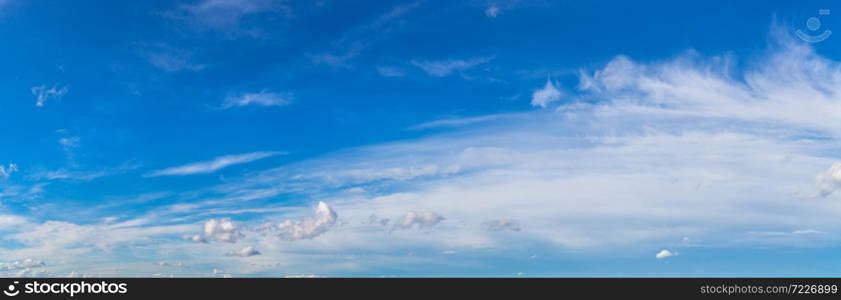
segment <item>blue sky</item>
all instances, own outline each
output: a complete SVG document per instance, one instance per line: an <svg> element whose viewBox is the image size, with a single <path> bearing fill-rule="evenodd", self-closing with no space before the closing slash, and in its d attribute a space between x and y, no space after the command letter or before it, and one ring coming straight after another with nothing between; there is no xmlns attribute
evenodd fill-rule
<svg viewBox="0 0 841 300"><path fill-rule="evenodd" d="M816 36L839 25L836 9L829 1L710 2L706 1L448 1L218 0L109 2L102 1L0 0L0 137L0 273L7 276L775 276L831 276L837 273L841 206L841 159L837 153L841 131L841 49L836 35L815 43L797 37L797 29Z"/></svg>

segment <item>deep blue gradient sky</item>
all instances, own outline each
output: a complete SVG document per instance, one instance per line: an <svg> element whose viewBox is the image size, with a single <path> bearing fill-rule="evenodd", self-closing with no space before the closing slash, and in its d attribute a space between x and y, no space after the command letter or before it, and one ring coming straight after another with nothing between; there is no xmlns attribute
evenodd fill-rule
<svg viewBox="0 0 841 300"><path fill-rule="evenodd" d="M0 142L0 234L0 271L8 275L245 276L715 276L834 275L838 265L839 196L832 193L841 183L841 171L829 167L837 160L839 95L841 44L837 36L812 44L794 37L810 17L820 17L822 30L840 28L841 10L828 1L462 1L294 1L270 0L106 1L0 0ZM210 219L231 225L227 229L207 228Z"/></svg>

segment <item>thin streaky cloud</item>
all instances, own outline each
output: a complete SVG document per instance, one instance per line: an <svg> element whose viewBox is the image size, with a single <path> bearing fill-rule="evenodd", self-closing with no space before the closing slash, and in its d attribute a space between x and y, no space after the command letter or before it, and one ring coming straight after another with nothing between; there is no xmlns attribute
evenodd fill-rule
<svg viewBox="0 0 841 300"><path fill-rule="evenodd" d="M278 106L285 106L292 102L294 98L292 94L288 93L269 92L269 91L264 90L256 93L243 93L227 97L221 107L223 109L246 106L261 106L265 107Z"/></svg>
<svg viewBox="0 0 841 300"><path fill-rule="evenodd" d="M410 63L421 69L432 77L444 77L456 72L462 72L488 62L492 60L492 58L486 57L479 57L481 58L463 59L440 60L428 61L412 60Z"/></svg>
<svg viewBox="0 0 841 300"><path fill-rule="evenodd" d="M221 156L209 161L205 161L193 163L175 167L167 168L151 172L144 177L172 176L181 176L186 175L211 173L224 168L234 165L247 163L285 153L286 152L272 151L262 151L243 154L229 155Z"/></svg>

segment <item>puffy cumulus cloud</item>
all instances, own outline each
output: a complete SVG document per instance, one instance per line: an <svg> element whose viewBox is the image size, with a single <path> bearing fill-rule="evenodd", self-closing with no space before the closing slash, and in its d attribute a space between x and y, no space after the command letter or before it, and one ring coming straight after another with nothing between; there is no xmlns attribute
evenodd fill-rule
<svg viewBox="0 0 841 300"><path fill-rule="evenodd" d="M503 219L498 219L484 222L484 225L487 231L502 231L507 230L516 231L520 231L521 229L518 223L511 219L505 218L501 218Z"/></svg>
<svg viewBox="0 0 841 300"><path fill-rule="evenodd" d="M664 249L663 249L655 255L655 258L658 259L663 259L675 256L679 255L678 254L677 252L672 252L668 250Z"/></svg>
<svg viewBox="0 0 841 300"><path fill-rule="evenodd" d="M176 176L198 174L211 173L229 166L246 163L282 154L282 152L270 151L264 151L241 154L229 155L221 156L209 161L198 162L180 166L157 170L145 175L146 177L169 176Z"/></svg>
<svg viewBox="0 0 841 300"><path fill-rule="evenodd" d="M13 173L19 170L16 164L12 163L11 163L6 166L0 165L0 179L4 179L2 180L8 179L11 175Z"/></svg>
<svg viewBox="0 0 841 300"><path fill-rule="evenodd" d="M323 202L318 202L314 216L309 217L298 220L287 220L278 224L267 223L262 225L260 229L266 231L275 233L280 237L286 240L292 241L306 239L311 239L324 233L336 224L338 217L337 213L328 205Z"/></svg>
<svg viewBox="0 0 841 300"><path fill-rule="evenodd" d="M285 106L292 102L293 98L292 94L284 93L270 92L264 90L256 93L243 93L227 97L222 105L222 109L226 109L234 107L251 106L261 106L265 107L276 106Z"/></svg>
<svg viewBox="0 0 841 300"><path fill-rule="evenodd" d="M65 95L69 91L67 87L57 88L56 86L50 87L45 86L47 85L39 85L31 88L31 93L36 97L36 101L35 106L42 107L48 99L54 98L59 99Z"/></svg>
<svg viewBox="0 0 841 300"><path fill-rule="evenodd" d="M833 162L829 169L822 173L818 174L816 179L819 190L819 196L825 197L830 195L841 186L841 162Z"/></svg>
<svg viewBox="0 0 841 300"><path fill-rule="evenodd" d="M38 267L44 266L46 264L42 261L29 258L19 261L15 261L3 263L0 263L0 271L7 271L20 270Z"/></svg>
<svg viewBox="0 0 841 300"><path fill-rule="evenodd" d="M468 70L485 63L489 62L491 58L484 57L486 58L476 58L464 60L450 60L428 61L424 61L412 60L411 63L424 71L434 77L444 77L456 72L462 72Z"/></svg>
<svg viewBox="0 0 841 300"><path fill-rule="evenodd" d="M226 253L226 257L227 256L248 257L262 254L258 250L251 246L247 246L239 250L232 250Z"/></svg>
<svg viewBox="0 0 841 300"><path fill-rule="evenodd" d="M561 92L556 85L552 80L547 78L546 83L543 88L534 91L532 95L531 101L531 105L537 107L545 108L549 103L560 100L562 95Z"/></svg>
<svg viewBox="0 0 841 300"><path fill-rule="evenodd" d="M427 228L435 226L446 219L440 215L436 213L430 212L422 212L410 211L402 217L395 222L395 227L400 229L423 228Z"/></svg>
<svg viewBox="0 0 841 300"><path fill-rule="evenodd" d="M244 235L233 221L228 218L224 218L220 219L211 219L206 222L203 227L203 232L201 236L195 236L191 237L192 240L197 241L216 240L225 242L234 243L239 239L244 237Z"/></svg>

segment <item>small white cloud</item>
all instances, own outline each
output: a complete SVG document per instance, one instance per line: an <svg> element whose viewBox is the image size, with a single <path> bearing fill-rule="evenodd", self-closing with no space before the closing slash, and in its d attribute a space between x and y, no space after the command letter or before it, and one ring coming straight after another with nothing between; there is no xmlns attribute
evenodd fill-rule
<svg viewBox="0 0 841 300"><path fill-rule="evenodd" d="M335 211L324 202L319 202L316 208L314 216L305 218L298 220L287 220L278 224L264 224L261 229L276 233L282 238L286 240L292 241L304 239L311 239L326 232L336 223L338 217Z"/></svg>
<svg viewBox="0 0 841 300"><path fill-rule="evenodd" d="M229 96L224 102L221 109L226 109L234 107L251 106L249 105L266 107L275 106L284 106L290 104L294 97L288 93L281 93L269 92L264 90L256 93L244 93L233 96Z"/></svg>
<svg viewBox="0 0 841 300"><path fill-rule="evenodd" d="M206 68L206 65L193 62L191 56L182 52L156 52L144 54L147 60L152 66L167 72L194 71L192 72L200 71Z"/></svg>
<svg viewBox="0 0 841 300"><path fill-rule="evenodd" d="M11 174L19 170L16 164L12 163L11 163L6 166L5 167L1 165L0 166L0 179L4 180L10 178Z"/></svg>
<svg viewBox="0 0 841 300"><path fill-rule="evenodd" d="M80 145L80 137L76 136L72 136L74 137L63 137L58 140L59 145L66 151L71 149L78 148Z"/></svg>
<svg viewBox="0 0 841 300"><path fill-rule="evenodd" d="M226 253L226 257L227 256L248 257L262 254L252 246L248 246L239 250L232 250Z"/></svg>
<svg viewBox="0 0 841 300"><path fill-rule="evenodd" d="M188 71L197 72L205 69L207 65L195 62L193 51L180 48L164 43L136 43L138 55L142 57L150 64L154 67L166 72L175 72Z"/></svg>
<svg viewBox="0 0 841 300"><path fill-rule="evenodd" d="M209 239L214 239L220 241L234 243L245 235L240 232L240 231L235 223L230 218L224 218L219 220L213 219L209 220L204 224L203 235L198 238L198 242ZM190 239L196 240L195 236Z"/></svg>
<svg viewBox="0 0 841 300"><path fill-rule="evenodd" d="M4 263L0 263L0 270L5 271L20 270L44 266L45 264L43 261L31 259L27 258L27 259L20 261L15 261Z"/></svg>
<svg viewBox="0 0 841 300"><path fill-rule="evenodd" d="M445 218L436 213L430 212L420 212L410 211L395 223L395 227L402 229L421 228L425 228L432 227L438 224L445 219Z"/></svg>
<svg viewBox="0 0 841 300"><path fill-rule="evenodd" d="M502 231L504 230L519 231L521 230L518 223L510 219L505 218L489 221L484 223L486 230L491 231Z"/></svg>
<svg viewBox="0 0 841 300"><path fill-rule="evenodd" d="M287 275L283 277L285 278L323 278L323 276L321 276L313 274L302 274L298 275Z"/></svg>
<svg viewBox="0 0 841 300"><path fill-rule="evenodd" d="M188 235L184 236L184 239L194 241L194 242L207 243L207 240L200 234L196 234L198 235Z"/></svg>
<svg viewBox="0 0 841 300"><path fill-rule="evenodd" d="M44 106L46 101L51 98L60 98L64 96L68 91L67 87L58 88L55 86L49 88L45 85L39 85L31 88L32 94L36 96L36 106L40 107Z"/></svg>
<svg viewBox="0 0 841 300"><path fill-rule="evenodd" d="M490 5L485 11L485 15L489 17L493 18L497 17L500 11L500 9L499 7L495 5Z"/></svg>
<svg viewBox="0 0 841 300"><path fill-rule="evenodd" d="M404 71L400 69L395 67L391 67L381 66L382 67L377 67L377 71L381 76L388 77L401 77L405 76L405 75Z"/></svg>
<svg viewBox="0 0 841 300"><path fill-rule="evenodd" d="M679 256L677 252L672 252L668 250L663 249L655 255L655 258L658 259L663 259L675 256Z"/></svg>
<svg viewBox="0 0 841 300"><path fill-rule="evenodd" d="M771 237L789 237L796 236L811 235L822 234L823 232L818 230L810 229L805 229L801 230L796 230L788 232L778 231L754 231L748 232L748 234L764 236Z"/></svg>
<svg viewBox="0 0 841 300"><path fill-rule="evenodd" d="M174 176L197 174L211 173L226 167L233 165L246 163L281 154L283 152L271 152L257 152L242 154L221 156L209 161L199 162L160 170L154 171L144 176L146 177L169 176Z"/></svg>
<svg viewBox="0 0 841 300"><path fill-rule="evenodd" d="M806 229L804 230L796 230L792 232L792 234L797 235L802 235L819 234L823 232L817 230L811 229Z"/></svg>
<svg viewBox="0 0 841 300"><path fill-rule="evenodd" d="M549 103L560 100L561 96L561 91L557 88L555 84L552 80L547 78L546 83L544 87L533 92L531 101L531 105L537 107L545 108Z"/></svg>
<svg viewBox="0 0 841 300"><path fill-rule="evenodd" d="M473 58L475 59L463 60L454 60L432 61L422 61L412 60L410 63L420 68L431 76L438 77L444 77L449 75L454 72L459 72L464 71L485 63L489 62L492 58Z"/></svg>
<svg viewBox="0 0 841 300"><path fill-rule="evenodd" d="M817 178L816 178L820 196L825 197L830 195L841 186L841 162L834 162L827 171L817 175Z"/></svg>

